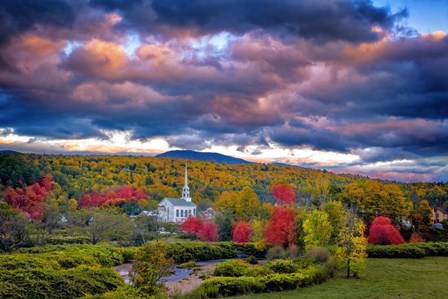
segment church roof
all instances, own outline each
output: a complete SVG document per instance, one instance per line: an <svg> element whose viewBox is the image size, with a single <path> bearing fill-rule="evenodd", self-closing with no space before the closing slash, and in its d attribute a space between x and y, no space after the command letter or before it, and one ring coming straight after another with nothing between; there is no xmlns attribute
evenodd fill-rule
<svg viewBox="0 0 448 299"><path fill-rule="evenodd" d="M164 198L167 200L172 204L176 206L197 207L196 206L193 202L188 202L183 199L173 198Z"/></svg>

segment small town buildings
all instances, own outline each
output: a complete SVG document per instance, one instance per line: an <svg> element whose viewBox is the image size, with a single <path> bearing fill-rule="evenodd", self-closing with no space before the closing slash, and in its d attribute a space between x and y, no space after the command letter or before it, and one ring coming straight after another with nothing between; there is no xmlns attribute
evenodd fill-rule
<svg viewBox="0 0 448 299"><path fill-rule="evenodd" d="M447 211L439 207L434 207L434 209L432 211L432 217L433 223L440 223L447 219L448 219L448 215Z"/></svg>
<svg viewBox="0 0 448 299"><path fill-rule="evenodd" d="M187 165L185 165L185 171L184 186L182 190L182 198L164 198L158 205L159 219L164 222L181 222L190 216L196 216L196 205L192 202L188 185L188 178Z"/></svg>

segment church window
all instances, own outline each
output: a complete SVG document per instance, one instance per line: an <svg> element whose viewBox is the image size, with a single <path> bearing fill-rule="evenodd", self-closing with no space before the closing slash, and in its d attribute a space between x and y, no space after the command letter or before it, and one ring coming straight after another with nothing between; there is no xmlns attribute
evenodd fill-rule
<svg viewBox="0 0 448 299"><path fill-rule="evenodd" d="M179 217L179 210L176 210L176 217Z"/></svg>

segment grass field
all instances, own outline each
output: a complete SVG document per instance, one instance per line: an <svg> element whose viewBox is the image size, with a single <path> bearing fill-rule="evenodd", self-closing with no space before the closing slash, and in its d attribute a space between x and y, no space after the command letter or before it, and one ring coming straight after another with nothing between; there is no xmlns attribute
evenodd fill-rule
<svg viewBox="0 0 448 299"><path fill-rule="evenodd" d="M248 299L274 298L272 299L315 298L411 298L448 298L448 257L426 257L422 259L368 259L368 264L367 268L360 279L344 279L342 273L335 278L323 284L293 291L234 297L231 298Z"/></svg>

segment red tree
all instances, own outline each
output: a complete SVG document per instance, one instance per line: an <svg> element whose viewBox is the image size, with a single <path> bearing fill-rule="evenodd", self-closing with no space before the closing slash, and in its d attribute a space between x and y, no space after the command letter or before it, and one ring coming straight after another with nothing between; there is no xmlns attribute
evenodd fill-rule
<svg viewBox="0 0 448 299"><path fill-rule="evenodd" d="M393 226L391 221L388 217L380 216L375 218L369 230L368 242L371 244L387 245L391 244L395 245L404 243L404 240L397 229Z"/></svg>
<svg viewBox="0 0 448 299"><path fill-rule="evenodd" d="M269 221L266 227L265 234L265 239L267 243L281 245L285 246L293 240L295 219L293 211L289 207L285 206L281 206L275 208Z"/></svg>
<svg viewBox="0 0 448 299"><path fill-rule="evenodd" d="M199 218L190 216L182 222L180 227L183 232L192 234L197 235L198 233L201 229L204 224L204 222L200 219Z"/></svg>
<svg viewBox="0 0 448 299"><path fill-rule="evenodd" d="M211 222L204 222L202 226L198 232L197 235L201 240L209 242L216 242L218 238L217 231L217 227L215 223Z"/></svg>
<svg viewBox="0 0 448 299"><path fill-rule="evenodd" d="M296 195L294 190L289 184L283 183L279 183L274 185L271 187L271 193L273 196L279 203L284 204L290 204L294 202L296 198Z"/></svg>
<svg viewBox="0 0 448 299"><path fill-rule="evenodd" d="M6 202L12 206L20 210L28 215L28 217L34 220L42 220L43 214L43 204L45 199L47 195L52 189L53 181L51 176L47 175L39 181L29 186L24 189L18 188L13 188L9 187L6 192Z"/></svg>
<svg viewBox="0 0 448 299"><path fill-rule="evenodd" d="M245 221L239 221L237 222L236 222L233 228L232 235L232 239L234 242L241 243L246 243L248 242L250 238L251 230L249 223Z"/></svg>
<svg viewBox="0 0 448 299"><path fill-rule="evenodd" d="M97 193L93 193L85 194L81 199L79 203L81 207L87 207L104 206L117 205L126 202L134 201L135 202L141 202L146 200L147 196L145 192L132 186L126 185L127 186L122 186L112 190L104 191Z"/></svg>

